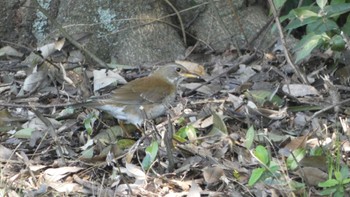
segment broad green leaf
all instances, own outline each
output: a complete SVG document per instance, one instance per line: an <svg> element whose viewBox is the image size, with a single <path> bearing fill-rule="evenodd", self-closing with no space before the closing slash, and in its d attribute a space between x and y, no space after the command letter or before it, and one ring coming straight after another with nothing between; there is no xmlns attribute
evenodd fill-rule
<svg viewBox="0 0 350 197"><path fill-rule="evenodd" d="M320 20L317 20L313 23L308 24L307 27L307 34L311 33L320 34L331 31L332 30L339 30L339 28L337 24L332 20L326 18L322 19L320 17Z"/></svg>
<svg viewBox="0 0 350 197"><path fill-rule="evenodd" d="M317 5L322 9L324 8L327 3L327 0L316 0Z"/></svg>
<svg viewBox="0 0 350 197"><path fill-rule="evenodd" d="M258 104L256 105L262 106L266 101L273 102L271 103L277 106L281 106L283 102L283 99L282 99L278 96L274 94L273 96L273 91L261 90L252 90L250 91L248 93L248 91L244 93L248 98L252 98L253 102Z"/></svg>
<svg viewBox="0 0 350 197"><path fill-rule="evenodd" d="M257 146L254 152L255 157L257 157L259 161L263 163L263 164L268 166L269 162L269 156L268 152L266 148L260 145L258 146Z"/></svg>
<svg viewBox="0 0 350 197"><path fill-rule="evenodd" d="M81 152L81 154L80 158L89 159L93 157L94 153L94 146L91 147Z"/></svg>
<svg viewBox="0 0 350 197"><path fill-rule="evenodd" d="M296 49L296 62L298 62L310 55L312 51L313 50L317 47L324 43L325 35L323 34L320 35L316 34L309 34L305 36L304 36L300 42L297 45L295 51Z"/></svg>
<svg viewBox="0 0 350 197"><path fill-rule="evenodd" d="M333 197L344 197L345 196L344 189L343 187L339 187L334 193Z"/></svg>
<svg viewBox="0 0 350 197"><path fill-rule="evenodd" d="M342 26L342 30L346 35L350 36L350 15L348 15L346 21L346 23Z"/></svg>
<svg viewBox="0 0 350 197"><path fill-rule="evenodd" d="M344 179L349 178L349 170L348 166L342 166L341 170L341 174L343 178Z"/></svg>
<svg viewBox="0 0 350 197"><path fill-rule="evenodd" d="M342 183L345 185L346 184L350 183L350 178L346 178L348 179L344 179Z"/></svg>
<svg viewBox="0 0 350 197"><path fill-rule="evenodd" d="M315 22L321 19L318 17L311 17L309 18L308 18L302 21L300 19L296 18L292 20L288 24L285 28L287 30L292 30L302 26L310 24Z"/></svg>
<svg viewBox="0 0 350 197"><path fill-rule="evenodd" d="M334 174L337 181L342 181L343 177L342 178L341 172L337 171L335 171Z"/></svg>
<svg viewBox="0 0 350 197"><path fill-rule="evenodd" d="M245 141L244 146L248 149L250 149L254 141L255 135L255 130L253 126L251 126L247 131L245 138Z"/></svg>
<svg viewBox="0 0 350 197"><path fill-rule="evenodd" d="M250 186L253 186L261 177L265 171L265 169L263 168L257 168L253 170L248 182L249 187Z"/></svg>
<svg viewBox="0 0 350 197"><path fill-rule="evenodd" d="M346 0L331 0L331 5L341 4L346 2Z"/></svg>
<svg viewBox="0 0 350 197"><path fill-rule="evenodd" d="M187 137L190 140L196 140L197 136L196 132L198 131L191 125L186 126L182 127L177 131L175 136L178 138L176 139L181 138L180 141L181 141L185 140L185 142Z"/></svg>
<svg viewBox="0 0 350 197"><path fill-rule="evenodd" d="M197 132L196 134L197 130L191 125L189 125L185 127L186 129L185 128L187 136L190 141L193 141L197 139Z"/></svg>
<svg viewBox="0 0 350 197"><path fill-rule="evenodd" d="M144 170L148 170L155 159L158 152L158 143L155 141L151 143L146 149L146 155L143 160L142 163L142 167Z"/></svg>
<svg viewBox="0 0 350 197"><path fill-rule="evenodd" d="M174 134L173 137L175 140L181 143L185 143L187 140L184 138L176 134Z"/></svg>
<svg viewBox="0 0 350 197"><path fill-rule="evenodd" d="M345 3L341 4L331 5L325 7L324 10L325 14L326 12L326 17L333 17L338 16L345 13L350 11L350 3Z"/></svg>
<svg viewBox="0 0 350 197"><path fill-rule="evenodd" d="M329 196L337 191L337 188L331 187L333 188L328 188L321 191L320 194L324 196Z"/></svg>
<svg viewBox="0 0 350 197"><path fill-rule="evenodd" d="M22 138L27 139L31 138L32 134L35 130L36 129L30 128L25 128L23 129L22 129L18 131L14 134L14 137L18 138Z"/></svg>
<svg viewBox="0 0 350 197"><path fill-rule="evenodd" d="M337 185L340 183L335 179L330 179L324 182L319 183L318 186L321 187L332 187Z"/></svg>
<svg viewBox="0 0 350 197"><path fill-rule="evenodd" d="M344 41L342 36L340 35L337 35L333 36L330 42L331 46L331 49L334 51L343 51L345 48L346 42Z"/></svg>
<svg viewBox="0 0 350 197"><path fill-rule="evenodd" d="M302 148L299 148L295 150L294 149L293 154L290 154L287 159L287 166L290 168L288 169L294 170L298 167L298 163L304 158L306 154L306 150ZM295 161L296 158L297 161ZM293 158L295 157L295 159ZM293 156L294 154L294 157Z"/></svg>
<svg viewBox="0 0 350 197"><path fill-rule="evenodd" d="M177 131L175 135L181 138L186 139L187 137L186 126L182 127Z"/></svg>
<svg viewBox="0 0 350 197"><path fill-rule="evenodd" d="M286 0L273 0L274 4L276 8L277 9L283 8L281 7L285 4Z"/></svg>
<svg viewBox="0 0 350 197"><path fill-rule="evenodd" d="M271 161L269 167L269 168L271 172L272 173L273 173L277 172L280 168L279 169L279 164L275 163L277 162Z"/></svg>
<svg viewBox="0 0 350 197"><path fill-rule="evenodd" d="M135 140L129 139L120 139L119 141L118 139L116 146L117 144L118 148L123 149L123 150L129 148L133 145L135 144Z"/></svg>
<svg viewBox="0 0 350 197"><path fill-rule="evenodd" d="M300 18L298 19L302 21L304 20L311 17L318 17L318 14L317 13L310 10L301 8L296 8L298 9L294 9L294 12L297 17L298 18Z"/></svg>

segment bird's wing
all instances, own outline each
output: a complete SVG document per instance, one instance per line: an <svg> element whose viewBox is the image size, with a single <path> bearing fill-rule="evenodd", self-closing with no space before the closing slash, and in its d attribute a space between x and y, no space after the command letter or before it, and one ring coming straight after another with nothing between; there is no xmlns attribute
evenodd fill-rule
<svg viewBox="0 0 350 197"><path fill-rule="evenodd" d="M119 88L113 91L109 94L108 98L102 100L103 103L108 104L118 103L121 104L145 104L162 103L165 98L169 95L175 93L176 87L172 84L163 79L154 77L150 78L146 77L147 78L142 78L134 80Z"/></svg>

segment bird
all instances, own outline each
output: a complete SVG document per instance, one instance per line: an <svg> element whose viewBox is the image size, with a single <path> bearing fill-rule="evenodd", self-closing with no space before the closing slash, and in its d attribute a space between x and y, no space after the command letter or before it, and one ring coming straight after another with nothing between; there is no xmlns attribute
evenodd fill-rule
<svg viewBox="0 0 350 197"><path fill-rule="evenodd" d="M176 98L178 86L185 78L199 78L199 75L191 72L183 66L175 63L168 63L168 64L161 66L148 76L136 79L127 83L119 88L116 89L106 95L91 98L86 102L84 106L90 106L108 113L117 119L134 125L138 127L142 126L145 120L151 120L156 118L165 114L167 110L172 105Z"/></svg>

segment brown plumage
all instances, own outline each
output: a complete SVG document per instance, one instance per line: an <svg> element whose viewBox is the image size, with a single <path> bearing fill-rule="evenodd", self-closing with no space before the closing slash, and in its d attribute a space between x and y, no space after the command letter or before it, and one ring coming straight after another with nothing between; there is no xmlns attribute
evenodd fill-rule
<svg viewBox="0 0 350 197"><path fill-rule="evenodd" d="M89 106L105 111L118 119L123 120L138 126L141 126L145 119L153 119L163 115L175 99L178 85L184 78L197 78L198 76L189 72L185 67L174 63L171 63L158 68L155 72L148 76L134 80L115 90L105 96L93 98L84 105Z"/></svg>

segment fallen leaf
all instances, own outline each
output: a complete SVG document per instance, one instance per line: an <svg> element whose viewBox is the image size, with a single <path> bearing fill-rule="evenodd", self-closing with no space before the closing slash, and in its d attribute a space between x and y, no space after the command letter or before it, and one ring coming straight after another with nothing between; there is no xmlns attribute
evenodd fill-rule
<svg viewBox="0 0 350 197"><path fill-rule="evenodd" d="M203 170L203 175L204 179L207 183L208 184L216 183L216 182L220 181L220 179L224 174L224 170L221 168L217 166L213 166L215 167L205 167Z"/></svg>
<svg viewBox="0 0 350 197"><path fill-rule="evenodd" d="M201 192L202 190L197 183L193 180L191 184L191 188L188 193L187 196L190 197L199 197L201 196Z"/></svg>
<svg viewBox="0 0 350 197"><path fill-rule="evenodd" d="M46 180L55 182L67 176L71 173L74 173L84 169L85 168L75 167L62 167L58 168L50 168L44 171L44 176Z"/></svg>
<svg viewBox="0 0 350 197"><path fill-rule="evenodd" d="M324 172L317 168L309 167L304 167L302 168L297 170L296 173L297 174L304 179L304 181L308 184L313 186L317 186L320 182L323 182L327 180L328 178L328 174Z"/></svg>

